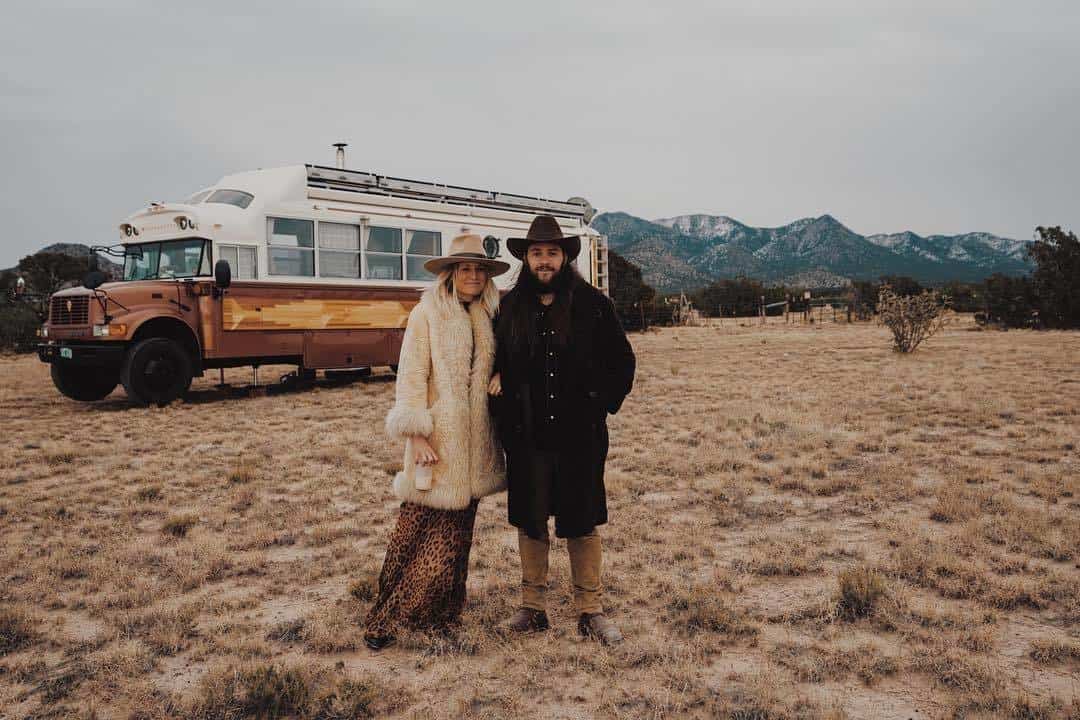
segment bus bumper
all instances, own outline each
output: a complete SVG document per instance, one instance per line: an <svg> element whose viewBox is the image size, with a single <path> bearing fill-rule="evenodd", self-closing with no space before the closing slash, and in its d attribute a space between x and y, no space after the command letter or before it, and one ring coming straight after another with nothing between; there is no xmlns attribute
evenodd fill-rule
<svg viewBox="0 0 1080 720"><path fill-rule="evenodd" d="M41 361L47 363L62 363L83 366L119 368L122 363L126 348L124 343L61 343L51 342L37 344L38 357Z"/></svg>

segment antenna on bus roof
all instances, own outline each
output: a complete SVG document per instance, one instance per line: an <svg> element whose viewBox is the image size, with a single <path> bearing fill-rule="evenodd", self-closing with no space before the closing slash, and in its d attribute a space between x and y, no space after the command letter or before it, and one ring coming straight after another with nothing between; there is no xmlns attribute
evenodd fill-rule
<svg viewBox="0 0 1080 720"><path fill-rule="evenodd" d="M336 165L338 169L345 169L345 148L349 144L340 142L332 144L336 148Z"/></svg>

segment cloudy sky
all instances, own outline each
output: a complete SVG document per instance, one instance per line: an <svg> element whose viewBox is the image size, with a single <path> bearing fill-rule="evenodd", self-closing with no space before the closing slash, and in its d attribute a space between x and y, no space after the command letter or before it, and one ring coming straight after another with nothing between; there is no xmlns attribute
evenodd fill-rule
<svg viewBox="0 0 1080 720"><path fill-rule="evenodd" d="M407 0L376 2L61 2L5 0L0 62L0 146L4 167L0 200L7 230L0 242L0 268L51 242L113 243L120 219L152 199L176 200L230 172L302 162L332 163L331 142L348 141L349 168L559 198L582 194L601 210L622 210L648 218L695 212L727 214L750 224L771 226L829 212L858 232L955 233L978 230L1027 239L1038 224L1060 224L1079 231L1080 4L1072 0L895 0L777 0L757 2L414 2Z"/></svg>

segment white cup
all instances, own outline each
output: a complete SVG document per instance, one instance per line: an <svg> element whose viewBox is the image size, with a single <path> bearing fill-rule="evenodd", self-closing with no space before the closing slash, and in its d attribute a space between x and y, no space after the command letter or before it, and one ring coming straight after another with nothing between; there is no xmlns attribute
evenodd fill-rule
<svg viewBox="0 0 1080 720"><path fill-rule="evenodd" d="M414 471L414 483L417 490L430 490L432 485L432 466L417 464Z"/></svg>

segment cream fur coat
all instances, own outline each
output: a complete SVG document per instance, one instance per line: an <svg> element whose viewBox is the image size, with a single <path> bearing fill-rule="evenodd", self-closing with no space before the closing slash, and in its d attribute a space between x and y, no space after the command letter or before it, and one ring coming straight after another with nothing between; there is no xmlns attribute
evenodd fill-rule
<svg viewBox="0 0 1080 720"><path fill-rule="evenodd" d="M467 310L457 301L449 315L443 314L426 293L409 316L398 366L395 404L386 419L386 431L392 438L405 440L404 470L396 475L393 486L396 495L403 500L439 509L464 509L473 500L506 489L504 458L489 417L487 388L494 362L495 344L491 318L480 302L472 302ZM410 435L426 436L440 460L433 467L431 490L417 490L415 486L415 458Z"/></svg>

